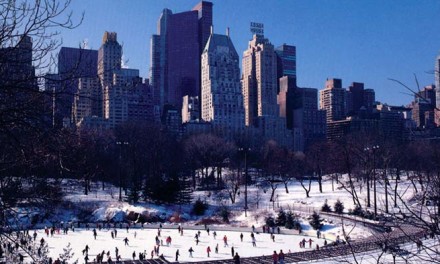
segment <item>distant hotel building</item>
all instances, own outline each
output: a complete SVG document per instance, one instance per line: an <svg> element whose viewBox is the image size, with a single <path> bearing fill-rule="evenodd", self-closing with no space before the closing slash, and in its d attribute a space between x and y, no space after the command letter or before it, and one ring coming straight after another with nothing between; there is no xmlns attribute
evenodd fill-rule
<svg viewBox="0 0 440 264"><path fill-rule="evenodd" d="M273 45L262 35L254 35L252 40L249 43L248 49L244 51L242 60L243 80L243 90L245 113L245 124L248 126L256 125L258 117L262 117L267 116L274 117L278 116L277 93L277 60Z"/></svg>
<svg viewBox="0 0 440 264"><path fill-rule="evenodd" d="M240 79L239 57L229 36L229 28L226 36L211 33L202 55L202 81L201 114L204 121L210 122L215 126L219 126L232 131L238 131L244 129L244 118L243 97L241 92Z"/></svg>

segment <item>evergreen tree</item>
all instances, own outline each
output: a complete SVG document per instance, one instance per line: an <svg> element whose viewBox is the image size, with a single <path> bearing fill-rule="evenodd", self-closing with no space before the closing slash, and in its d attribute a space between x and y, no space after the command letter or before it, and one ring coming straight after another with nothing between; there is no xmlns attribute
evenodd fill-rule
<svg viewBox="0 0 440 264"><path fill-rule="evenodd" d="M312 218L309 222L309 223L313 228L313 229L317 230L321 229L323 225L322 222L324 220L320 219L320 218L319 214L315 211L312 216Z"/></svg>
<svg viewBox="0 0 440 264"><path fill-rule="evenodd" d="M342 202L338 199L335 204L334 207L335 212L339 214L342 214L344 210L344 206Z"/></svg>
<svg viewBox="0 0 440 264"><path fill-rule="evenodd" d="M295 226L296 220L295 222L295 217L292 211L288 211L286 215L286 219L285 226L287 229L293 229Z"/></svg>
<svg viewBox="0 0 440 264"><path fill-rule="evenodd" d="M328 199L326 199L324 204L321 209L322 212L330 212L332 211L330 206L328 205L327 200Z"/></svg>
<svg viewBox="0 0 440 264"><path fill-rule="evenodd" d="M286 214L281 208L276 219L275 224L278 226L285 226L286 224Z"/></svg>
<svg viewBox="0 0 440 264"><path fill-rule="evenodd" d="M128 189L127 201L130 203L135 203L139 202L140 198L140 185L138 184L133 184L129 190Z"/></svg>
<svg viewBox="0 0 440 264"><path fill-rule="evenodd" d="M270 227L274 227L275 225L275 221L273 217L271 216L270 216L266 218L266 225Z"/></svg>

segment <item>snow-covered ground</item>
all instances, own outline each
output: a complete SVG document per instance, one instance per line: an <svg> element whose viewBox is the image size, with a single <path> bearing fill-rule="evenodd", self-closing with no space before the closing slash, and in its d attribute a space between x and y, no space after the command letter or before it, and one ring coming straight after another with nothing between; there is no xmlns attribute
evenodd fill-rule
<svg viewBox="0 0 440 264"><path fill-rule="evenodd" d="M174 261L176 249L180 251L179 261L194 261L207 260L206 249L209 245L212 251L210 259L231 259L231 249L223 247L223 236L227 235L230 246L243 257L267 255L282 249L284 252L304 250L299 248L299 241L310 238L314 240L312 248L316 248L316 243L322 246L325 241L316 239L316 231L311 228L307 219L315 211L319 212L325 201L332 207L338 199L344 204L345 212L354 207L351 194L329 177L325 177L323 184L323 193L318 192L318 182L312 181L311 186L310 197L307 198L303 187L296 181L289 183L287 193L283 185L279 184L275 192L274 201L270 202L271 188L252 185L248 187L248 209L246 217L244 210L244 190L242 185L236 202L232 204L226 192L198 191L193 192L193 200L200 199L208 203L209 207L204 216L196 216L189 214L193 205L159 205L142 202L135 205L118 201L118 188L107 184L102 189L102 183L94 183L89 194L85 196L79 182L72 180L64 180L65 200L69 206L55 209L51 219L40 223L40 227L54 223L76 221L82 216L87 215L90 221L122 221L129 213L137 213L145 215L155 215L166 221L177 215L185 221L184 226L192 227L203 218L222 220L217 214L219 207L226 206L231 210L230 223L211 226L211 232L216 228L220 229L216 240L203 230L199 245L195 245L195 231L187 229L182 237L178 234L176 225L165 224L161 236L164 241L167 236L172 236L172 246L161 246L160 253L170 261ZM99 230L96 241L91 230L77 229L67 235L57 234L52 237L43 236L49 245L49 256L55 259L70 242L75 258L83 264L84 258L81 252L87 244L90 248L88 260L93 260L99 252L110 251L110 256L115 260L115 247L118 247L122 259L131 259L133 253L145 252L150 259L158 229L138 228L129 230L119 229L117 239L112 239L108 229ZM265 222L266 217L271 215L275 217L280 209L293 211L297 215L303 231L302 235L285 234L275 235L275 242L270 240L270 234L261 234L261 227ZM322 232L327 240L334 241L338 235L343 236L341 221L334 218L325 219ZM351 239L360 240L373 234L368 229L346 221L344 226ZM400 181L397 192L406 201L411 201L415 194L410 181ZM229 231L244 227L248 228L253 225L260 230L260 234L256 234L257 247L252 246L249 232L244 232L244 242L239 239L240 231ZM379 213L384 210L385 191L380 181L377 185L378 193L377 197ZM366 187L355 182L361 202L366 207ZM388 186L390 212L394 209L392 195L395 191ZM194 257L190 259L188 249L192 246L194 250ZM129 246L124 246L123 240L126 236L129 240ZM214 249L217 243L219 244L219 254L214 253ZM378 256L375 252L365 254L365 258L372 255ZM38 230L38 240L43 234L43 230ZM371 196L373 206L373 192ZM390 186L394 186L393 180Z"/></svg>

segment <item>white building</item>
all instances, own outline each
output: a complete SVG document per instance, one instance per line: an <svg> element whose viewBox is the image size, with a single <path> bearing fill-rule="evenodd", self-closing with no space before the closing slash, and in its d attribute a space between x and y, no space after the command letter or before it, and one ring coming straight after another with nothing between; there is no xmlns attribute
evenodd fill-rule
<svg viewBox="0 0 440 264"><path fill-rule="evenodd" d="M240 78L239 57L230 38L228 29L227 35L211 34L201 56L202 91L201 92L201 114L202 120L209 122L216 126L228 128L232 131L238 131L243 129L245 124L244 119L244 113L243 100L240 83Z"/></svg>

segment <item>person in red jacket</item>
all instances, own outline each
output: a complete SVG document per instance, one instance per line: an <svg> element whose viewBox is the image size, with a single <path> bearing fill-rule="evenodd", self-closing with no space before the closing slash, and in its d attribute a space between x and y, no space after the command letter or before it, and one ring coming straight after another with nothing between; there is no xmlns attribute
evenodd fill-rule
<svg viewBox="0 0 440 264"><path fill-rule="evenodd" d="M275 250L272 256L273 262L273 264L278 264L278 257L279 257L276 251Z"/></svg>
<svg viewBox="0 0 440 264"><path fill-rule="evenodd" d="M210 254L211 250L209 246L208 246L206 250L207 252L207 256L210 257Z"/></svg>

